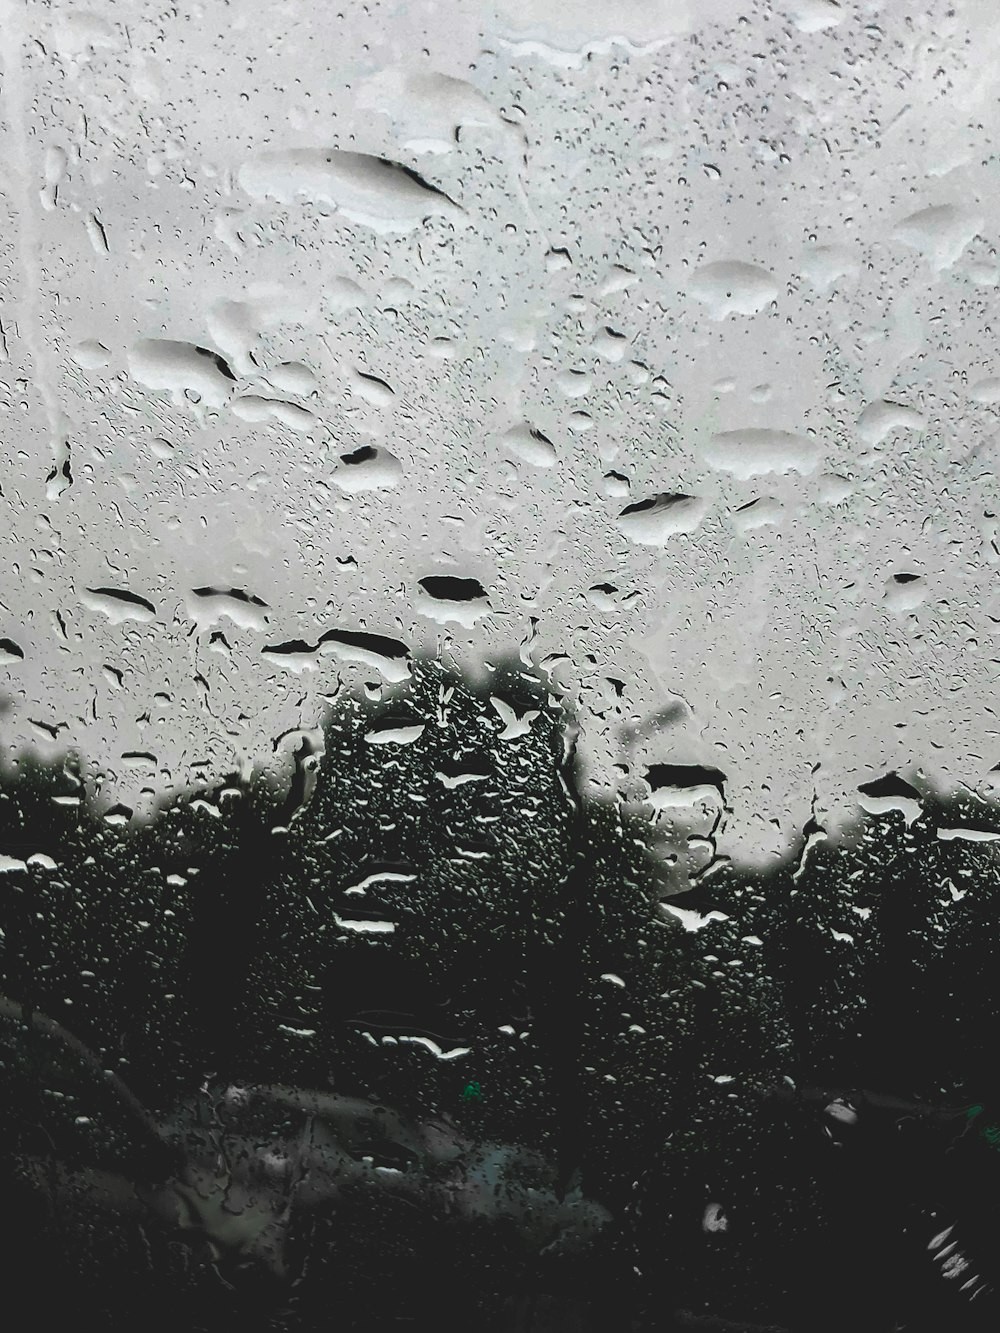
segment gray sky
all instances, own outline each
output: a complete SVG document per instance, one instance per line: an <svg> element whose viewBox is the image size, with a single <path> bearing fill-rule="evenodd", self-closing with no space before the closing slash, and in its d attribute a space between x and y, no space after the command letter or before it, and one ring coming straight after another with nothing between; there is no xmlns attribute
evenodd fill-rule
<svg viewBox="0 0 1000 1333"><path fill-rule="evenodd" d="M858 786L891 770L996 794L998 569L997 106L993 83L1000 19L987 4L592 0L328 6L209 1L172 18L151 3L39 6L3 0L2 324L4 573L0 593L5 746L78 750L106 775L105 796L141 809L151 794L271 758L274 737L318 724L326 695L393 671L337 651L266 654L264 648L360 629L468 664L523 651L578 702L587 772L606 791L628 763L706 764L727 775L721 852L763 862L791 846L814 808L829 828L858 814ZM479 580L488 600L448 608L418 583L440 574ZM714 820L709 798L680 819L699 832Z"/></svg>

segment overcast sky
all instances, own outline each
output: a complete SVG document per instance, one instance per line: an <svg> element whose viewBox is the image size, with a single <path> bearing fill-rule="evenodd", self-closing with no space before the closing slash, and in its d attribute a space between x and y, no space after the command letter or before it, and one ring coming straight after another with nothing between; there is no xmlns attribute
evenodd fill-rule
<svg viewBox="0 0 1000 1333"><path fill-rule="evenodd" d="M362 631L466 664L521 652L578 705L587 771L605 790L651 763L704 764L725 774L724 853L764 861L798 841L812 810L829 827L858 814L858 786L891 772L995 794L1000 748L995 700L998 671L997 297L1000 179L994 74L1000 19L989 4L588 0L329 5L318 28L313 5L109 3L25 8L3 0L2 453L1 718L7 751L77 749L106 778L105 795L141 810L151 794L272 758L277 736L319 724L326 694L378 680L398 686L400 657L357 658L357 644L321 636ZM442 575L477 581L485 595L449 603L419 581Z"/></svg>

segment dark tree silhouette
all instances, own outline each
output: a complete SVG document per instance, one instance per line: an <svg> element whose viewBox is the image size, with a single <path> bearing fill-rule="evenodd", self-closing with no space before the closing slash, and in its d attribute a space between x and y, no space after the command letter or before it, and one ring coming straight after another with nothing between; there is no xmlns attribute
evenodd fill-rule
<svg viewBox="0 0 1000 1333"><path fill-rule="evenodd" d="M342 1328L383 1329L433 1316L439 1327L514 1329L837 1328L976 1329L995 1317L998 1152L968 1128L962 1107L977 1101L999 1121L996 847L997 811L972 798L944 802L924 789L917 820L896 812L863 820L848 840L819 842L811 825L792 859L767 874L724 863L672 902L712 919L694 931L661 909L645 818L580 794L571 709L514 662L473 683L428 660L375 703L344 694L324 722L322 755L308 736L294 738L292 783L230 778L171 800L144 826L100 813L73 761L47 766L23 758L0 782L0 1117L4 1181L22 1222L2 1265L8 1286L44 1305L55 1281L106 1327L327 1328L333 1307ZM275 1186L255 1184L242 1214L275 1242L230 1241L231 1215L189 1183L196 1164L223 1161L232 1181L252 1180L295 1160L297 1198L319 1188L316 1204L277 1216ZM576 1249L555 1243L547 1218L584 1216L584 1199L602 1224L572 1221ZM194 1210L185 1223L148 1222L171 1188Z"/></svg>

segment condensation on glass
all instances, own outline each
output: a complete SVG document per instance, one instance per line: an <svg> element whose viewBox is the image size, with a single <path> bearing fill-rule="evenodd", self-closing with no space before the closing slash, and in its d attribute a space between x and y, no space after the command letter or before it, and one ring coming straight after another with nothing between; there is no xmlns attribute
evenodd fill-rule
<svg viewBox="0 0 1000 1333"><path fill-rule="evenodd" d="M546 1329L977 1327L995 1315L995 1206L980 1197L1000 1095L989 1038L997 1026L998 788L998 175L995 73L1000 14L987 0L670 0L184 4L0 1L0 511L0 1052L4 1181L22 1223L1 1271L45 1312L62 1288L106 1326L319 1328L335 1304L346 1327Z"/></svg>

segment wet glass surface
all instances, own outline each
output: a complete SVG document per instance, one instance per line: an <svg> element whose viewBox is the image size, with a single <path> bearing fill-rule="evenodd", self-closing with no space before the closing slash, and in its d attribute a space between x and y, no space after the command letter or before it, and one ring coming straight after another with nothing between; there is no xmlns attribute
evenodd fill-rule
<svg viewBox="0 0 1000 1333"><path fill-rule="evenodd" d="M1000 12L987 3L686 0L365 4L1 4L0 535L0 1168L8 1222L0 1262L6 1301L46 1330L72 1317L108 1330L484 1329L493 1332L971 1333L996 1327L999 1211L997 594L996 97Z"/></svg>

